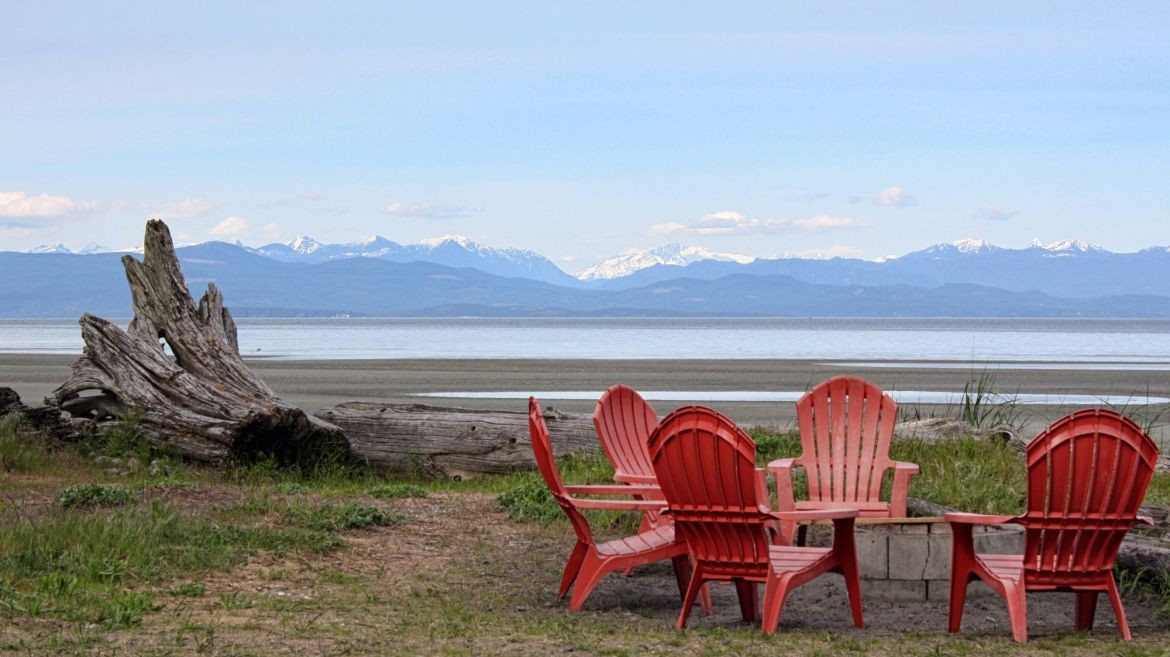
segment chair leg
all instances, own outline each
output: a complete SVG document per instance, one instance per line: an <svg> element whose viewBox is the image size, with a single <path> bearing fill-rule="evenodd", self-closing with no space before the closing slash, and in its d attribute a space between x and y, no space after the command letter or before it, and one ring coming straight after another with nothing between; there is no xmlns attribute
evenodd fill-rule
<svg viewBox="0 0 1170 657"><path fill-rule="evenodd" d="M967 573L953 570L951 576L949 606L948 631L954 633L959 632L965 604L965 599L970 579Z"/></svg>
<svg viewBox="0 0 1170 657"><path fill-rule="evenodd" d="M1081 631L1090 631L1093 627L1098 597L1098 591L1078 591L1076 594L1076 603L1075 626L1076 630Z"/></svg>
<svg viewBox="0 0 1170 657"><path fill-rule="evenodd" d="M859 628L864 627L860 586L860 577L853 519L834 521L834 531L832 547L833 555L836 565L832 570L838 570L843 574L845 581L855 626ZM802 530L808 527L803 525Z"/></svg>
<svg viewBox="0 0 1170 657"><path fill-rule="evenodd" d="M583 561L570 601L569 610L578 612L583 606L590 593L606 572L604 566L605 562L597 557L593 553L589 553Z"/></svg>
<svg viewBox="0 0 1170 657"><path fill-rule="evenodd" d="M692 607L699 592L703 587L702 570L697 566L692 569L690 581L687 587L683 600L682 608L676 624L676 629L680 630L685 628Z"/></svg>
<svg viewBox="0 0 1170 657"><path fill-rule="evenodd" d="M794 545L802 547L806 546L807 540L808 528L808 524L800 524L796 531L796 537Z"/></svg>
<svg viewBox="0 0 1170 657"><path fill-rule="evenodd" d="M713 605L710 593L710 588L708 584L704 583L699 592L699 598L701 610L704 616L709 617L713 615Z"/></svg>
<svg viewBox="0 0 1170 657"><path fill-rule="evenodd" d="M558 599L563 598L577 577L583 560L588 550L589 546L582 542L578 541L570 555L564 569L558 593Z"/></svg>
<svg viewBox="0 0 1170 657"><path fill-rule="evenodd" d="M1132 638L1123 606L1116 583L1111 573L1110 575L1107 591L1116 617L1120 634L1123 640L1130 641Z"/></svg>
<svg viewBox="0 0 1170 657"><path fill-rule="evenodd" d="M759 619L757 588L756 583L743 580L735 580L735 586L743 620L747 622L754 622Z"/></svg>
<svg viewBox="0 0 1170 657"><path fill-rule="evenodd" d="M859 567L857 561L856 552L849 558L842 557L841 568L847 589L849 599L855 627L864 629L863 609L860 586Z"/></svg>
<svg viewBox="0 0 1170 657"><path fill-rule="evenodd" d="M1027 623L1026 592L1022 582L1006 581L1004 585L1005 591L1005 601L1007 605L1012 631L1013 640L1020 643L1027 643Z"/></svg>
<svg viewBox="0 0 1170 657"><path fill-rule="evenodd" d="M686 555L680 555L672 558L677 583L681 596L685 596L686 591L691 577L691 566L689 557ZM709 616L713 615L713 605L708 585L704 584L700 590L698 597L701 610L704 616Z"/></svg>
<svg viewBox="0 0 1170 657"><path fill-rule="evenodd" d="M686 592L691 576L691 567L689 557L685 555L678 555L672 558L672 564L680 596L685 597Z"/></svg>
<svg viewBox="0 0 1170 657"><path fill-rule="evenodd" d="M966 524L952 524L952 559L948 625L948 631L954 633L960 631L966 596L968 586L972 578L972 571L976 558L974 551L973 534L972 528Z"/></svg>
<svg viewBox="0 0 1170 657"><path fill-rule="evenodd" d="M790 588L792 573L778 576L770 575L766 583L764 592L765 606L764 618L762 620L762 631L767 634L773 633L777 630L782 609Z"/></svg>

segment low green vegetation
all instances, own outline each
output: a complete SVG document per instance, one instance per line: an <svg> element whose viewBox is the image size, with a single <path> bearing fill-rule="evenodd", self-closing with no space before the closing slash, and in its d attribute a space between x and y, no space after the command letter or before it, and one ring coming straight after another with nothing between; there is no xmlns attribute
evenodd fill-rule
<svg viewBox="0 0 1170 657"><path fill-rule="evenodd" d="M32 432L20 413L10 413L0 417L0 473L28 473L36 471L44 467L49 459L48 453L39 440L33 439Z"/></svg>
<svg viewBox="0 0 1170 657"><path fill-rule="evenodd" d="M1024 407L1016 401L1015 395L997 392L996 377L993 372L983 371L978 378L969 380L965 383L957 417L980 430L987 431L1003 428L1014 429L1018 428L1024 416Z"/></svg>
<svg viewBox="0 0 1170 657"><path fill-rule="evenodd" d="M348 502L341 504L322 504L311 507L291 507L286 511L285 518L289 523L313 530L326 531L336 531L344 529L361 529L374 526L386 526L400 524L403 520L402 516L371 505L354 502Z"/></svg>
<svg viewBox="0 0 1170 657"><path fill-rule="evenodd" d="M159 583L186 573L236 567L257 550L284 551L315 547L319 542L315 534L286 528L261 528L218 522L214 518L184 517L167 505L155 502L139 508L121 509L106 515L69 511L36 519L9 519L0 526L0 609L27 616L53 616L66 620L126 627L136 624L152 606L153 592L139 590L142 583Z"/></svg>
<svg viewBox="0 0 1170 657"><path fill-rule="evenodd" d="M101 506L121 506L131 501L132 495L130 490L124 486L115 484L90 483L70 486L62 490L55 499L56 503L65 508Z"/></svg>

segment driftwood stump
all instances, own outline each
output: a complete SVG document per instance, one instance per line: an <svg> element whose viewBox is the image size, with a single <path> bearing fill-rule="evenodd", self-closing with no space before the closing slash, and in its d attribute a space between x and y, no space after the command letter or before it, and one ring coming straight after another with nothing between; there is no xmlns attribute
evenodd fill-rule
<svg viewBox="0 0 1170 657"><path fill-rule="evenodd" d="M204 462L221 462L231 457L248 457L267 452L284 461L300 460L319 450L346 450L345 438L339 429L284 402L244 364L238 353L236 326L217 287L212 282L196 307L186 285L167 226L160 220L147 222L142 261L128 255L122 258L131 292L134 317L127 332L105 320L85 313L79 320L85 345L84 355L73 365L72 376L44 401L77 417L93 419L101 429L121 420L132 420L152 446L162 452ZM167 356L160 339L170 348L174 358Z"/></svg>
<svg viewBox="0 0 1170 657"><path fill-rule="evenodd" d="M503 473L535 468L535 461L529 434L527 413L523 411L494 411L439 407L419 404L395 405L349 402L316 412L317 416L342 428L348 438L353 455L380 469L396 471L420 470L430 475L459 477L474 474ZM556 456L581 451L597 451L600 445L590 416L547 409L545 414Z"/></svg>

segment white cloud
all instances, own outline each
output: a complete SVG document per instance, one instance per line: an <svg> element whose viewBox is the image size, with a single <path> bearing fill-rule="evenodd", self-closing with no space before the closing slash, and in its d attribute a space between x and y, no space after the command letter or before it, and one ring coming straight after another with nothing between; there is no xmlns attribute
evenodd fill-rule
<svg viewBox="0 0 1170 657"><path fill-rule="evenodd" d="M280 234L280 229L279 224L275 222L271 222L263 226L263 231L269 238L274 239L278 239Z"/></svg>
<svg viewBox="0 0 1170 657"><path fill-rule="evenodd" d="M809 218L793 219L786 218L770 219L751 218L739 212L727 210L708 214L689 224L677 222L668 222L651 225L647 231L648 235L661 235L686 234L703 236L760 233L772 233L797 230L806 231L816 231L840 228L859 227L865 225L851 218L822 215Z"/></svg>
<svg viewBox="0 0 1170 657"><path fill-rule="evenodd" d="M899 207L909 207L917 204L917 198L909 194L901 187L893 186L881 190L874 199L873 203L880 206Z"/></svg>
<svg viewBox="0 0 1170 657"><path fill-rule="evenodd" d="M35 219L58 218L82 212L89 212L98 209L98 203L91 201L78 201L68 197L45 194L30 196L23 192L0 192L0 217Z"/></svg>
<svg viewBox="0 0 1170 657"><path fill-rule="evenodd" d="M220 207L217 203L204 198L189 198L177 202L160 204L152 213L152 217L164 219L193 219L201 217Z"/></svg>
<svg viewBox="0 0 1170 657"><path fill-rule="evenodd" d="M1006 210L997 204L991 203L984 205L977 211L975 216L977 219L989 221L1005 221L1018 214L1018 212Z"/></svg>
<svg viewBox="0 0 1170 657"><path fill-rule="evenodd" d="M468 208L461 206L448 206L425 203L413 205L408 205L401 202L394 202L385 207L385 212L393 216L436 220L466 217L468 213Z"/></svg>
<svg viewBox="0 0 1170 657"><path fill-rule="evenodd" d="M248 229L248 222L243 218L236 216L232 216L226 218L210 229L209 233L214 236L224 236L237 235Z"/></svg>

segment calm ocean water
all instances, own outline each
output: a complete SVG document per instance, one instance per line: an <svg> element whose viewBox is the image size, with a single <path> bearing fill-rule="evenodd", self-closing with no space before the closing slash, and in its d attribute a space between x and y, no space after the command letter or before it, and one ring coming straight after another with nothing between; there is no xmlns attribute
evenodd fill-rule
<svg viewBox="0 0 1170 657"><path fill-rule="evenodd" d="M242 319L238 322L241 351L246 355L290 359L431 358L675 358L742 359L768 358L847 359L871 362L940 360L982 362L1042 361L1044 368L1070 367L1087 363L1124 363L1128 369L1170 369L1170 320L902 319L432 319ZM76 320L0 320L0 353L80 353L82 342Z"/></svg>

